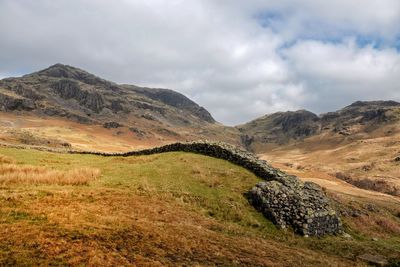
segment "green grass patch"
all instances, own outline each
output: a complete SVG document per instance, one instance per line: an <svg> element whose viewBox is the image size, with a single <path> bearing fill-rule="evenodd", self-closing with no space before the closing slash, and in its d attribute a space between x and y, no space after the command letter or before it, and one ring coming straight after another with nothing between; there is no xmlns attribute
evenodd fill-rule
<svg viewBox="0 0 400 267"><path fill-rule="evenodd" d="M19 222L26 222L32 224L38 224L43 223L47 221L47 217L44 215L40 216L36 215L34 215L25 211L15 210L11 210L9 211L0 211L0 224L5 224L3 223L9 224Z"/></svg>

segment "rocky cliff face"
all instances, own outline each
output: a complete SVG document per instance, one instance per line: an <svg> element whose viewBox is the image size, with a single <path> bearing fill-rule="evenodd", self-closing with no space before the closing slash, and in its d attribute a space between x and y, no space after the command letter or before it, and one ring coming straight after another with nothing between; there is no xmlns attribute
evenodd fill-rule
<svg viewBox="0 0 400 267"><path fill-rule="evenodd" d="M29 111L34 110L36 106L34 102L34 101L19 96L11 93L9 92L1 92L0 90L0 104L1 102L0 109L2 111L14 111L12 110Z"/></svg>
<svg viewBox="0 0 400 267"><path fill-rule="evenodd" d="M153 89L149 90L148 88L140 88L136 87L131 89L135 90L134 91L156 101L159 101L165 104L179 109L194 115L203 120L210 123L215 123L215 121L209 112L204 108L199 106L194 102L186 97L172 90L164 89Z"/></svg>
<svg viewBox="0 0 400 267"><path fill-rule="evenodd" d="M247 140L245 143L247 147L251 147L252 144L257 143L270 143L283 144L288 142L291 140L299 140L315 134L320 131L320 119L317 115L305 110L300 110L298 111L280 112L264 116L243 125L237 127L242 134L242 141Z"/></svg>
<svg viewBox="0 0 400 267"><path fill-rule="evenodd" d="M393 101L358 101L335 112L331 112L320 115L321 121L321 126L323 130L329 130L342 135L349 135L361 132L368 132L378 128L383 125L400 121L400 103Z"/></svg>

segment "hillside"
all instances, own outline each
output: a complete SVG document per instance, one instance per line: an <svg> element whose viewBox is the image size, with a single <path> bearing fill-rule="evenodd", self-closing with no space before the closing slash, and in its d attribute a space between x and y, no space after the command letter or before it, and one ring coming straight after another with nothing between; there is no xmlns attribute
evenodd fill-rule
<svg viewBox="0 0 400 267"><path fill-rule="evenodd" d="M151 144L171 140L191 140L209 137L218 140L220 131L231 132L235 131L216 123L208 111L183 95L168 89L156 89L139 87L131 85L121 85L107 81L78 68L60 64L56 64L46 69L17 78L7 78L0 81L0 110L8 114L19 115L19 119L23 125L24 116L35 116L42 119L59 120L65 120L67 125L72 121L88 126L98 126L113 130L115 134ZM225 138L235 139L234 135L227 133Z"/></svg>
<svg viewBox="0 0 400 267"><path fill-rule="evenodd" d="M243 135L242 139L248 148L253 149L256 144L266 144L270 143L277 144L285 144L292 140L299 140L320 132L321 125L320 124L320 118L313 113L305 110L301 110L297 111L279 112L277 113L269 114L237 127Z"/></svg>
<svg viewBox="0 0 400 267"><path fill-rule="evenodd" d="M348 199L345 193L331 195L337 202L346 230L354 237L328 236L321 238L303 238L288 231L279 230L252 207L242 195L260 179L240 167L225 161L195 154L178 152L147 156L129 157L102 157L90 155L71 155L1 147L1 176L8 175L8 180L3 179L0 218L2 225L0 236L3 247L0 253L0 264L5 265L127 265L174 266L178 265L273 266L306 266L315 265L338 266L366 266L358 257L365 254L379 254L394 262L399 256L399 219L395 217L399 209L395 201L373 202L375 209L370 209L371 202L362 198ZM21 175L26 169L46 175L46 179L36 181L21 179ZM358 217L351 216L352 211L359 211L363 214ZM62 178L64 172L69 172L68 179ZM81 176L82 170L92 175Z"/></svg>

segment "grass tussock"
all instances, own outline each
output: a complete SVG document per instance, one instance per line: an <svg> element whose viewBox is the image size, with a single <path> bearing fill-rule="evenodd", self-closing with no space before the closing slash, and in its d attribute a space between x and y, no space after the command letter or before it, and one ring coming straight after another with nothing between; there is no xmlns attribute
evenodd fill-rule
<svg viewBox="0 0 400 267"><path fill-rule="evenodd" d="M9 133L16 139L17 143L23 144L26 145L41 146L45 146L59 148L71 148L71 144L65 141L54 138L44 137L38 135L28 131L20 130L11 130Z"/></svg>
<svg viewBox="0 0 400 267"><path fill-rule="evenodd" d="M78 168L66 171L62 170L56 170L43 167L28 165L17 165L12 158L0 155L0 185L21 184L46 184L69 185L86 185L100 176L100 170L95 168Z"/></svg>
<svg viewBox="0 0 400 267"><path fill-rule="evenodd" d="M376 224L380 226L384 230L387 232L392 233L399 233L400 231L400 226L399 224L394 222L393 220L390 220L384 217L376 221Z"/></svg>
<svg viewBox="0 0 400 267"><path fill-rule="evenodd" d="M11 164L15 163L15 160L13 158L6 156L0 154L0 164Z"/></svg>

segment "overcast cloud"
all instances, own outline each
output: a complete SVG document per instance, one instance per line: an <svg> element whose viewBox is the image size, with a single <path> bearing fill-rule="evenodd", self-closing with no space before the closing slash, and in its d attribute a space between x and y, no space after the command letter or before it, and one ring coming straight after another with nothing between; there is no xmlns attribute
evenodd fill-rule
<svg viewBox="0 0 400 267"><path fill-rule="evenodd" d="M0 0L0 77L21 75L44 68L55 63L62 63L79 67L102 77L116 82L173 89L186 95L209 110L218 121L228 124L238 124L272 112L304 108L318 113L334 110L357 100L391 99L400 101L400 0L342 0L330 1L308 0L218 0L135 0Z"/></svg>

